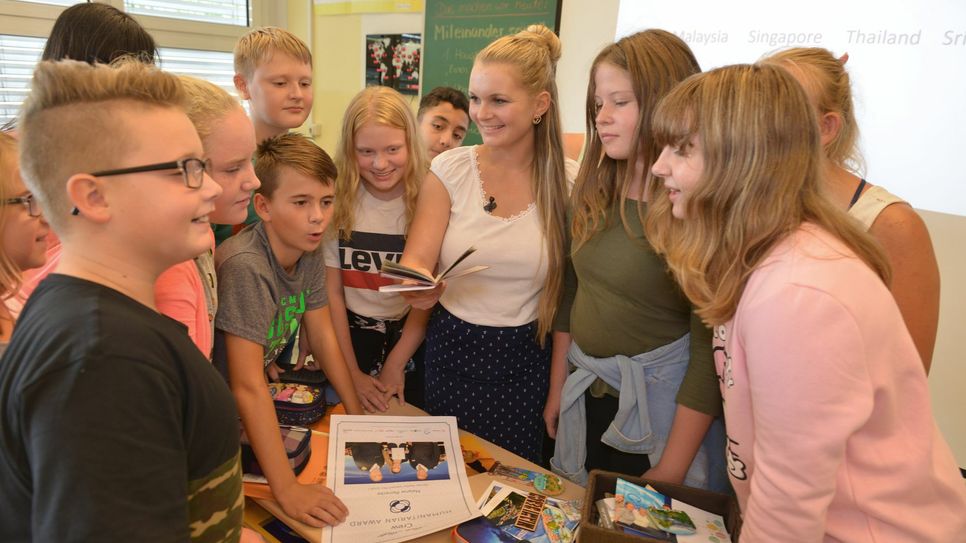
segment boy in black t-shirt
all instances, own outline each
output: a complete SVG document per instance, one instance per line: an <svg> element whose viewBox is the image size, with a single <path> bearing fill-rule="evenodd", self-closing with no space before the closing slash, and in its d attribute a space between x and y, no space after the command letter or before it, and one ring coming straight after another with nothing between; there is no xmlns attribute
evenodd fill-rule
<svg viewBox="0 0 966 543"><path fill-rule="evenodd" d="M46 218L64 244L58 271L42 282L26 304L0 370L0 541L238 541L242 531L242 501L237 412L225 383L190 340L183 326L154 309L154 281L163 270L205 251L211 241L207 218L221 189L207 176L201 141L183 110L185 97L177 77L136 62L112 68L71 61L40 63L21 117L22 172L27 185L40 200Z"/></svg>

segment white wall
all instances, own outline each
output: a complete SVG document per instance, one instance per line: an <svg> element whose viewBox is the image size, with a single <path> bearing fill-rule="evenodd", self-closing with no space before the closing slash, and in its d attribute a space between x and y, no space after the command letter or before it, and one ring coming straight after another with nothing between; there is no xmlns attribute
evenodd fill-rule
<svg viewBox="0 0 966 543"><path fill-rule="evenodd" d="M966 217L926 211L920 211L929 229L938 258L942 280L941 310L937 343L929 380L935 417L940 428L952 448L960 466L966 468L966 359L961 340L966 334ZM584 132L584 104L590 64L602 46L614 40L619 0L564 0L561 27L563 53L558 69L558 87L562 107L564 130L568 132ZM889 179L873 180L887 186ZM688 9L683 6L669 9Z"/></svg>
<svg viewBox="0 0 966 543"><path fill-rule="evenodd" d="M966 366L962 340L966 332L966 217L926 211L919 211L929 230L938 258L941 277L941 298L940 317L937 343L929 378L929 383L935 417L942 431L953 450L960 466L966 468Z"/></svg>
<svg viewBox="0 0 966 543"><path fill-rule="evenodd" d="M929 382L935 415L940 428L953 449L960 466L966 467L966 358L959 339L966 334L966 217L923 211L922 215L930 231L939 262L942 279L941 311L937 343ZM350 97L362 88L362 43L365 33L386 32L420 32L422 27L421 15L315 17L314 41L316 62L316 121L323 126L323 145L333 150L342 112ZM584 132L584 107L588 73L592 60L604 45L614 40L619 0L564 0L561 23L562 57L558 67L558 89L565 132ZM888 179L874 181L879 182L888 187ZM333 75L342 73L348 80Z"/></svg>
<svg viewBox="0 0 966 543"><path fill-rule="evenodd" d="M593 60L604 46L614 41L619 3L617 0L563 0L563 8L561 16L560 34L562 45L562 55L557 68L557 84L564 132L577 133L585 133L585 106L589 71Z"/></svg>

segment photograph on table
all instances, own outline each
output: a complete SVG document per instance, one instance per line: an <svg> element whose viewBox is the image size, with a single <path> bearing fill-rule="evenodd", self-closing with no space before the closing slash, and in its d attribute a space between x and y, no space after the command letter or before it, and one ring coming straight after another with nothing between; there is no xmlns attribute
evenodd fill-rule
<svg viewBox="0 0 966 543"><path fill-rule="evenodd" d="M452 530L453 540L462 543L495 543L525 541L532 543L571 543L575 540L577 527L580 521L579 502L550 498L498 482L493 482L478 503L483 516L461 523Z"/></svg>
<svg viewBox="0 0 966 543"><path fill-rule="evenodd" d="M345 465L344 484L395 483L421 481L446 480L450 479L445 448L443 442L425 441L409 441L400 443L384 442L346 442L344 461Z"/></svg>

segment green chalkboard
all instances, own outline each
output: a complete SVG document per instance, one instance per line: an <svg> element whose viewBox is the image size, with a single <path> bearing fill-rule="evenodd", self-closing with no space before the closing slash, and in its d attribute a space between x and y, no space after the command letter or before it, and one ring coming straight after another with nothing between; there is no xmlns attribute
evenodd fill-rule
<svg viewBox="0 0 966 543"><path fill-rule="evenodd" d="M544 24L559 34L560 10L562 0L426 0L421 81L421 95L438 86L450 86L466 91L470 72L475 54L496 38L518 32L531 24ZM480 143L480 136L473 125L464 143Z"/></svg>

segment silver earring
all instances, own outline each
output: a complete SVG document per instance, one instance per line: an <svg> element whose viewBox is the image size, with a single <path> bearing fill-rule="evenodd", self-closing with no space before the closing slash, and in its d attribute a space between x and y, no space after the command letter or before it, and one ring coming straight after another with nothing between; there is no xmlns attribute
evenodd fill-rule
<svg viewBox="0 0 966 543"><path fill-rule="evenodd" d="M539 125L542 120L542 116L535 116L532 120L533 125Z"/></svg>

